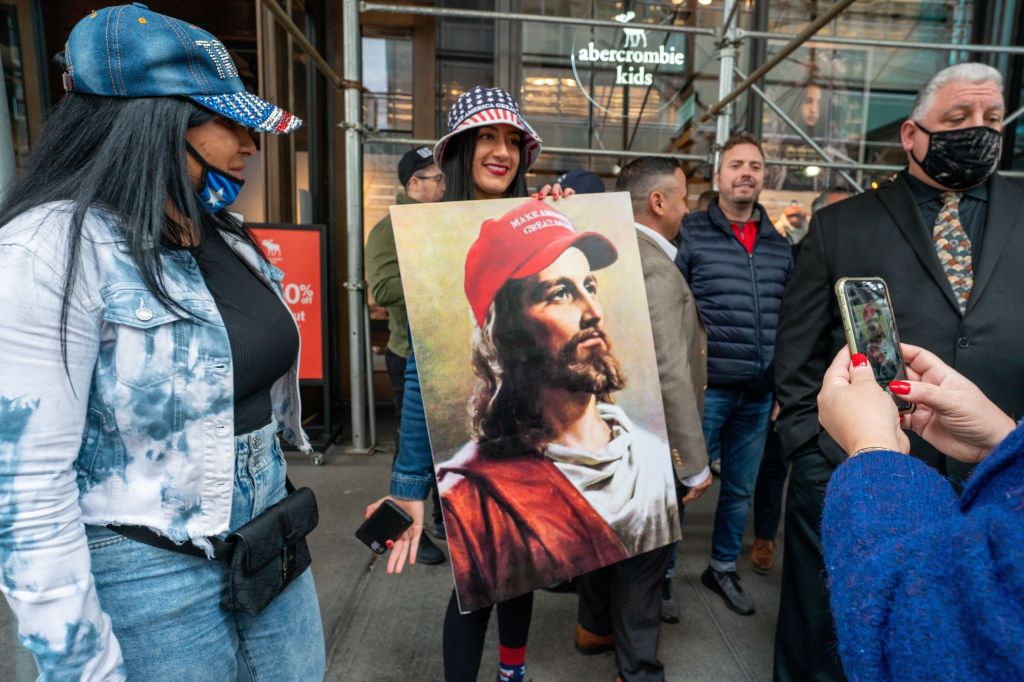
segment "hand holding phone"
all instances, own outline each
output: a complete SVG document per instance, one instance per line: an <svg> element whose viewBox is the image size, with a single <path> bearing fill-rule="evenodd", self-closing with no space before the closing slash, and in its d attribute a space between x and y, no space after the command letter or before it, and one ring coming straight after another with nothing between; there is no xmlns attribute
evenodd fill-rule
<svg viewBox="0 0 1024 682"><path fill-rule="evenodd" d="M892 397L901 415L913 412L914 405L893 394L889 388L890 382L907 378L889 292L885 281L879 277L852 278L846 277L836 281L835 289L846 335L851 354L859 353L866 356L878 383Z"/></svg>
<svg viewBox="0 0 1024 682"><path fill-rule="evenodd" d="M390 544L397 540L413 523L412 517L390 499L385 499L356 531L356 537L377 554L382 554L389 548Z"/></svg>

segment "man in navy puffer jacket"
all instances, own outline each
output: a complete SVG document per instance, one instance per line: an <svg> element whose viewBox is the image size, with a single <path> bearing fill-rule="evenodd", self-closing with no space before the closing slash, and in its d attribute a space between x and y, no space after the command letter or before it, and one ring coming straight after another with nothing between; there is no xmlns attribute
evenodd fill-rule
<svg viewBox="0 0 1024 682"><path fill-rule="evenodd" d="M715 179L720 195L705 212L692 213L683 221L682 240L676 262L690 286L708 331L708 381L703 428L710 458L721 457L721 489L714 523L712 551L708 569L700 576L703 584L721 595L727 606L740 615L754 614L754 601L742 586L735 567L767 433L773 403L772 366L781 297L793 265L789 242L775 230L764 209L757 202L765 177L764 155L757 140L746 133L731 137L723 147Z"/></svg>

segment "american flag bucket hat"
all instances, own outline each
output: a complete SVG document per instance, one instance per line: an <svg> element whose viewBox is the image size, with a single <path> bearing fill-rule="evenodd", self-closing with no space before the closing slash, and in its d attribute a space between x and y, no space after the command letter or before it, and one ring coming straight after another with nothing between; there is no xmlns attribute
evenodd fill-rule
<svg viewBox="0 0 1024 682"><path fill-rule="evenodd" d="M444 163L444 152L449 140L462 132L487 125L508 124L514 126L524 134L523 149L525 156L525 170L531 169L540 153L542 141L540 137L523 117L518 104L510 94L501 89L477 86L459 96L448 115L448 132L436 144L434 150L434 159L439 166Z"/></svg>

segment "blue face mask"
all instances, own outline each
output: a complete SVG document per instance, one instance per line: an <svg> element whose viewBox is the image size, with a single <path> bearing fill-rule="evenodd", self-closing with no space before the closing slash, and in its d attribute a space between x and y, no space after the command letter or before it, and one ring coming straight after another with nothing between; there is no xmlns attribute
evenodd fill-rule
<svg viewBox="0 0 1024 682"><path fill-rule="evenodd" d="M211 214L217 213L234 202L241 190L245 180L237 179L228 173L217 168L208 163L190 144L186 142L187 152L202 166L201 185L195 192L200 204L205 211Z"/></svg>

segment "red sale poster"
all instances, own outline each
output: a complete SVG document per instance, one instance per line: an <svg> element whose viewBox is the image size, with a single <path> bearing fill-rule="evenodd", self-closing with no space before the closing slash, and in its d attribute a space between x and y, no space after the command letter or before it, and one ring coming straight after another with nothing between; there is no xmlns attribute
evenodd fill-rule
<svg viewBox="0 0 1024 682"><path fill-rule="evenodd" d="M251 232L272 264L284 271L283 288L284 298L298 326L301 340L300 367L300 380L323 380L323 328L321 290L321 232L316 229L288 228L252 228Z"/></svg>

